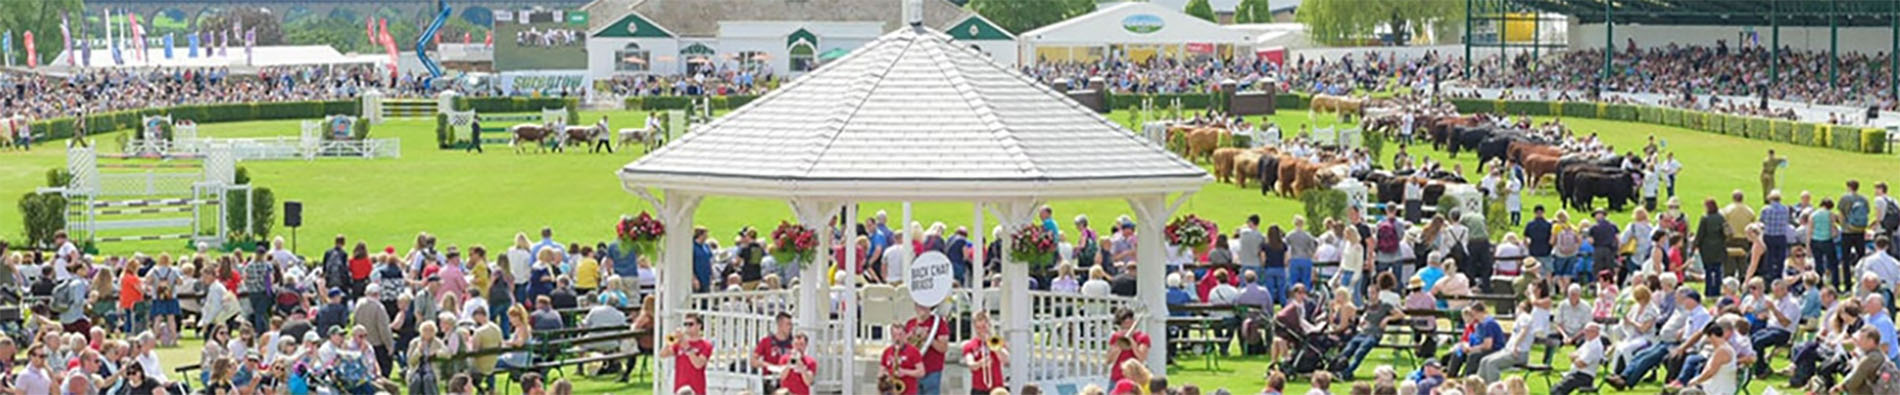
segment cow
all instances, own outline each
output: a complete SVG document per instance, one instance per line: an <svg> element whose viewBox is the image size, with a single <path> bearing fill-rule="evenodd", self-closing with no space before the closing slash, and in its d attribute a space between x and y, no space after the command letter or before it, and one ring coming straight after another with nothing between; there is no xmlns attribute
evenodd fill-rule
<svg viewBox="0 0 1900 395"><path fill-rule="evenodd" d="M1259 173L1259 162L1267 155L1267 151L1263 149L1257 149L1253 150L1246 150L1238 153L1234 159L1233 173L1231 178L1237 183L1240 188L1245 189L1249 179L1255 178Z"/></svg>
<svg viewBox="0 0 1900 395"><path fill-rule="evenodd" d="M1266 196L1271 192L1279 180L1279 170L1283 155L1276 152L1267 152L1262 155L1256 166L1257 175L1261 190L1261 195Z"/></svg>
<svg viewBox="0 0 1900 395"><path fill-rule="evenodd" d="M1235 161L1235 157L1245 150L1240 148L1226 147L1222 147L1214 150L1212 154L1212 160L1215 176L1217 182L1226 183L1232 181L1231 176L1234 171Z"/></svg>

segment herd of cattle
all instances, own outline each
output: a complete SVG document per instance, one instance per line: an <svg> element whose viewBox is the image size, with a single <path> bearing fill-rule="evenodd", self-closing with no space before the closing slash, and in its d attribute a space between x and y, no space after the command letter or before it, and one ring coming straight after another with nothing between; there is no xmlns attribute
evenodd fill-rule
<svg viewBox="0 0 1900 395"><path fill-rule="evenodd" d="M1369 133L1395 134L1409 112L1422 138L1454 158L1466 151L1478 155L1480 175L1489 166L1512 162L1520 166L1529 192L1544 186L1552 186L1566 209L1589 211L1598 199L1606 199L1611 211L1620 211L1639 200L1640 173L1632 169L1641 168L1640 159L1579 148L1550 133L1533 130L1523 125L1502 125L1499 118L1485 114L1461 115L1447 109L1429 109L1425 106L1365 108L1329 101L1329 109L1359 111ZM1250 148L1221 147L1230 131L1219 125L1175 125L1167 128L1170 142L1181 136L1185 143L1176 145L1183 157L1195 162L1211 161L1217 181L1241 186L1259 185L1262 194L1276 193L1285 197L1296 197L1304 191L1331 187L1343 180L1354 179L1367 183L1378 202L1402 202L1405 182L1422 183L1425 202L1436 202L1448 185L1466 183L1464 175L1438 168L1373 169L1356 171L1341 147L1317 147L1310 156L1293 155L1288 148L1269 146Z"/></svg>

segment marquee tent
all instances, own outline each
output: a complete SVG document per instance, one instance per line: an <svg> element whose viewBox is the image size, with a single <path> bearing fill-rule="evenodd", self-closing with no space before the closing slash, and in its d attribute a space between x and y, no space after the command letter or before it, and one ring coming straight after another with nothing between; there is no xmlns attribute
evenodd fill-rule
<svg viewBox="0 0 1900 395"><path fill-rule="evenodd" d="M1101 8L1094 12L1018 35L1025 60L1090 62L1111 56L1138 61L1156 57L1171 58L1187 58L1201 56L1226 58L1253 42L1249 34L1188 15L1177 10L1146 2L1128 2Z"/></svg>

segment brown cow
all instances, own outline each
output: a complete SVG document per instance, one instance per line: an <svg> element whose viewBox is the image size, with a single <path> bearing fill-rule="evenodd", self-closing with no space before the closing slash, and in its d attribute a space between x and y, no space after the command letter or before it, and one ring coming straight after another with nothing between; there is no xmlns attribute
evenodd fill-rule
<svg viewBox="0 0 1900 395"><path fill-rule="evenodd" d="M1235 157L1243 151L1241 148L1222 147L1214 150L1212 154L1212 161L1215 169L1214 174L1218 182L1225 183L1230 181L1229 177L1230 173L1234 171L1235 161Z"/></svg>
<svg viewBox="0 0 1900 395"><path fill-rule="evenodd" d="M1313 111L1321 113L1346 113L1356 115L1363 116L1364 112L1365 100L1344 96L1324 94L1317 94L1312 97L1309 106Z"/></svg>
<svg viewBox="0 0 1900 395"><path fill-rule="evenodd" d="M1525 190L1530 191L1536 191L1542 180L1543 176L1556 174L1560 160L1563 155L1551 155L1532 153L1520 160L1530 184L1526 186Z"/></svg>
<svg viewBox="0 0 1900 395"><path fill-rule="evenodd" d="M1224 128L1204 127L1188 132L1187 137L1187 153L1186 158L1193 162L1198 163L1201 159L1205 158L1211 161L1211 157L1221 138L1228 132Z"/></svg>
<svg viewBox="0 0 1900 395"><path fill-rule="evenodd" d="M1240 188L1245 189L1249 180L1258 176L1258 165L1260 160L1265 153L1261 150L1246 150L1239 153L1234 159L1234 166L1232 170L1232 178Z"/></svg>

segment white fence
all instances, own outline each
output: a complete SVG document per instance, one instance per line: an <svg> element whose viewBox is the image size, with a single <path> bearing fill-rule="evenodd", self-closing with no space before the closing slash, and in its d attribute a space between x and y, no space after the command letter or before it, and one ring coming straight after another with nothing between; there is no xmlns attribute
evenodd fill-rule
<svg viewBox="0 0 1900 395"><path fill-rule="evenodd" d="M1013 363L1029 363L1029 382L1038 383L1047 388L1068 384L1106 383L1109 376L1103 358L1108 349L1108 337L1114 332L1113 315L1116 308L1123 307L1143 311L1133 298L1113 297L1095 297L1039 291L1031 291L1031 302L1031 358L1018 358Z"/></svg>

